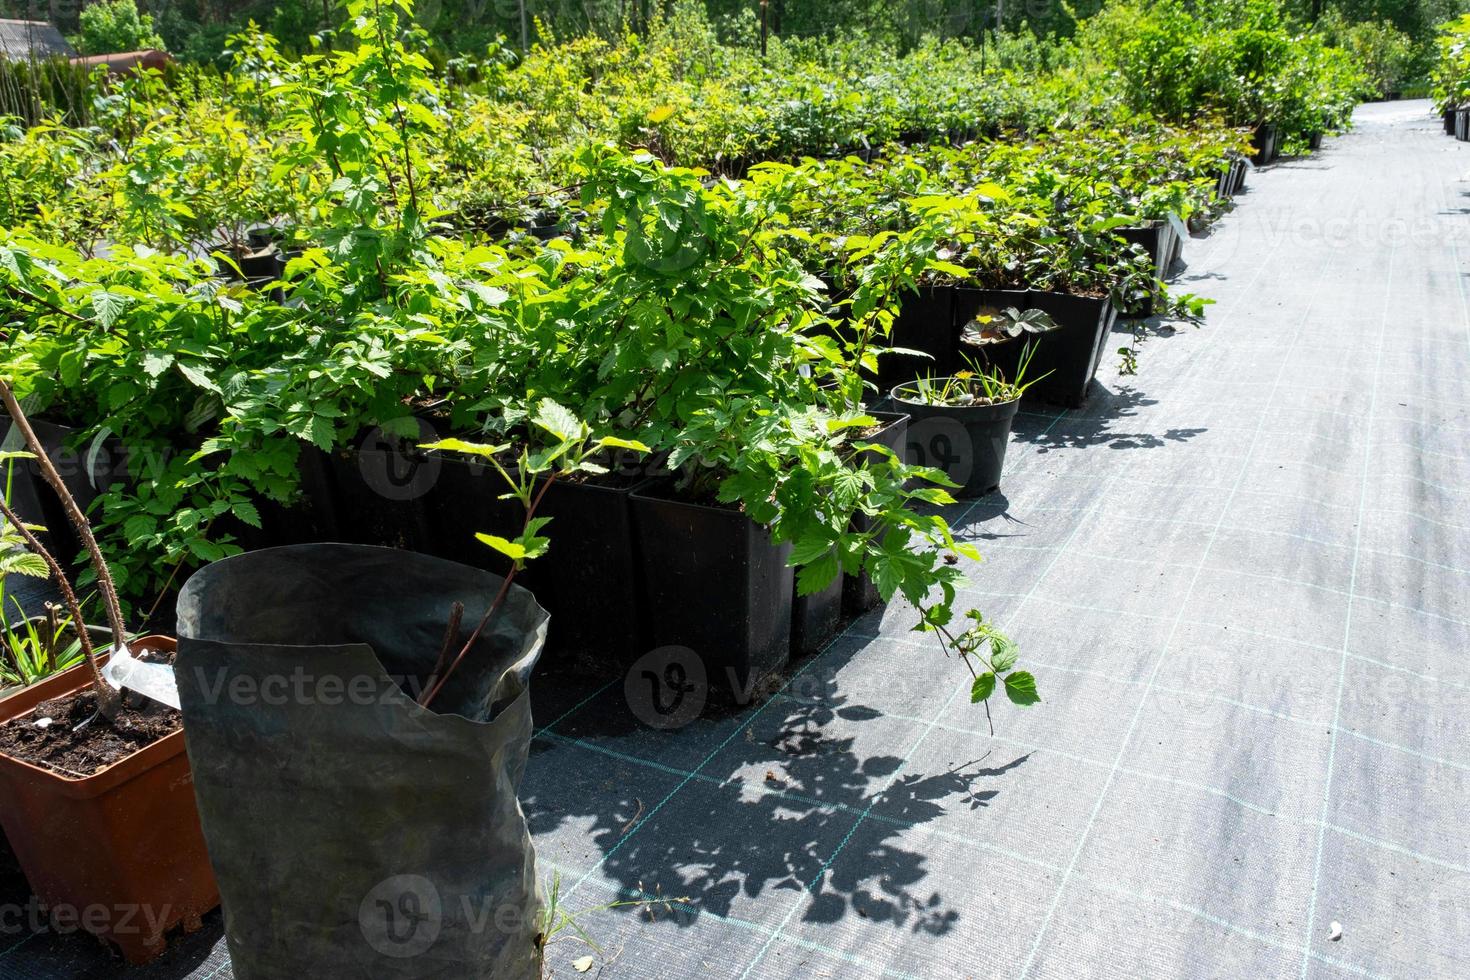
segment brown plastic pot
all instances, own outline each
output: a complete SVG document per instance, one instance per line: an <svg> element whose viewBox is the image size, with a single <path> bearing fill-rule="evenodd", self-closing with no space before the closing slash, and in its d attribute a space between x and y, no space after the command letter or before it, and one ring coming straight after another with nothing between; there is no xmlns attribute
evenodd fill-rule
<svg viewBox="0 0 1470 980"><path fill-rule="evenodd" d="M219 895L201 831L183 733L178 731L86 778L70 778L0 754L0 823L37 900L56 916L117 946L129 963L144 964L164 952L166 933L179 925L188 933L200 928L202 916L219 905ZM42 681L0 702L0 723L23 716L42 703L82 690L90 681L84 664ZM175 650L175 639L150 635L133 643L135 649Z"/></svg>

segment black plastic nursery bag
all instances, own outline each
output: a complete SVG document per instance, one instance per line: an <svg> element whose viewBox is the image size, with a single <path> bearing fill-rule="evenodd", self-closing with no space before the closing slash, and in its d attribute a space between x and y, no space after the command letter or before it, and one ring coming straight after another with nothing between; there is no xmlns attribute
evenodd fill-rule
<svg viewBox="0 0 1470 980"><path fill-rule="evenodd" d="M312 544L247 553L212 564L190 578L179 599L178 683L201 820L223 901L228 949L239 980L320 978L528 980L542 976L535 940L541 908L532 843L517 797L532 731L528 684L547 630L547 615L526 590L512 586L506 602L428 711L402 689L417 690L439 656L453 600L465 605L462 645L503 583L500 576L429 556L366 545Z"/></svg>

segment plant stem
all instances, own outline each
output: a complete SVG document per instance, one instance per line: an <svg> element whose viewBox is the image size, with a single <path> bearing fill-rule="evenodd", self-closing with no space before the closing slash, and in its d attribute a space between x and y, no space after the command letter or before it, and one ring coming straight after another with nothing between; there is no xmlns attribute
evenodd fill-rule
<svg viewBox="0 0 1470 980"><path fill-rule="evenodd" d="M520 566L517 561L503 579L500 587L492 603L454 660L429 688L419 701L420 706L427 708L469 652L486 626L503 604ZM552 472L547 477L541 488L531 500L527 510L523 528L528 527L543 498L557 476L557 472Z"/></svg>
<svg viewBox="0 0 1470 980"><path fill-rule="evenodd" d="M8 383L0 379L0 397L15 426L21 431L43 477L60 499L68 518L77 532L90 558L104 602L115 645L125 643L127 635L114 582L87 519L46 453Z"/></svg>
<svg viewBox="0 0 1470 980"><path fill-rule="evenodd" d="M92 679L92 686L97 696L100 712L109 719L115 718L121 705L120 693L102 678L100 666L82 615L80 604L59 562L12 510L7 501L0 497L0 512L25 540L28 547L45 561L53 576L77 631L81 648ZM122 641L119 634L114 642Z"/></svg>

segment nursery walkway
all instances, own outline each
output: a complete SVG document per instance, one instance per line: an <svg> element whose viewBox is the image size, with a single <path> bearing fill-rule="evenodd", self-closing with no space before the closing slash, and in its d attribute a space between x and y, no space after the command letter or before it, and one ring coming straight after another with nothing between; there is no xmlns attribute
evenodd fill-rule
<svg viewBox="0 0 1470 980"><path fill-rule="evenodd" d="M1217 300L1205 327L1156 332L1143 346L1137 377L1118 377L1113 356L1086 411L1024 415L1001 495L954 509L953 519L986 553L968 598L1015 634L1046 702L1026 712L1000 703L993 736L963 693L959 665L943 661L897 606L858 621L759 709L661 734L626 720L621 684L593 694L542 680L540 726L522 793L545 873L560 872L563 905L582 910L636 895L688 898L690 904L587 913L581 923L603 946L603 978L873 978L1465 976L1470 973L1470 842L1464 812L1470 789L1470 348L1461 242L1470 228L1470 147L1443 135L1424 101L1364 106L1356 130L1315 156L1252 175L1239 207L1210 237L1187 243L1181 286ZM0 955L0 977L117 976L80 941L38 937ZM215 916L209 932L138 976L230 978ZM571 977L581 946L558 943L548 960L555 977Z"/></svg>

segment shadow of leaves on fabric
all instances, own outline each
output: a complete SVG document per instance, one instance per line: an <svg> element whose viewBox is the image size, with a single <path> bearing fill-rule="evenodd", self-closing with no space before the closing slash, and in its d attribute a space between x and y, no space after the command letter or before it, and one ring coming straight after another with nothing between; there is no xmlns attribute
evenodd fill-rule
<svg viewBox="0 0 1470 980"><path fill-rule="evenodd" d="M623 894L689 897L688 914L655 915L653 927L687 928L703 913L780 923L796 902L799 922L831 922L851 916L912 931L940 934L951 930L962 911L938 891L923 888L931 855L906 844L917 836L910 829L961 809L977 814L976 833L983 833L983 811L1002 790L1000 781L1026 761L1025 755L995 765L980 759L934 773L906 771L905 756L922 732L910 723L886 751L873 752L899 723L876 708L842 694L844 683L822 682L811 696L777 695L756 714L729 718L725 736L652 816L638 818L664 797L649 798L645 768L662 765L678 773L679 739L700 739L700 728L649 735L596 735L586 726L567 725L583 739L650 764L625 767L627 782L605 778L597 794L580 796L553 789L522 801L535 836L593 823L581 832L607 858L596 873L613 880ZM596 765L596 757L564 754L584 752L558 736L538 740L530 766ZM831 649L809 668L825 676L842 668L865 644ZM619 691L601 694L588 715L618 714ZM615 718L600 731L624 732L625 724Z"/></svg>

